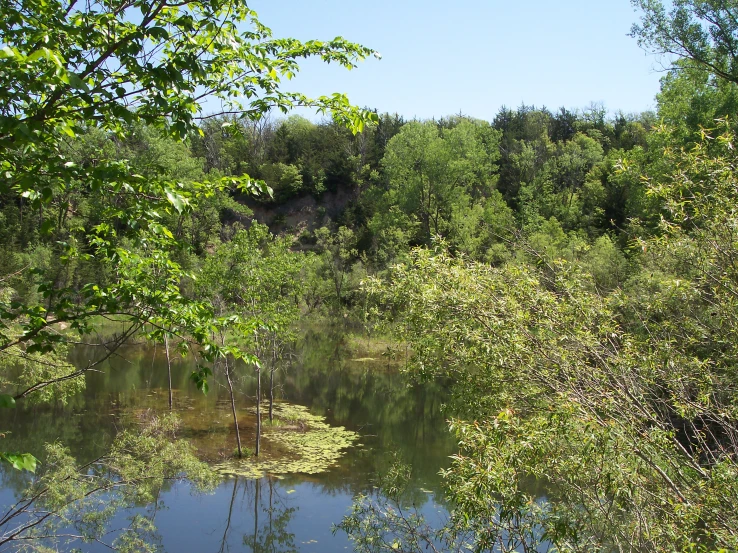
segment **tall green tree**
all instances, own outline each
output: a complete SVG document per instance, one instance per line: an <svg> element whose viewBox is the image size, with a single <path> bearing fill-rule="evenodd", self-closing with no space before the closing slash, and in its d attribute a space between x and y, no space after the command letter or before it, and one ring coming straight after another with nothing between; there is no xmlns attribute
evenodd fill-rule
<svg viewBox="0 0 738 553"><path fill-rule="evenodd" d="M535 225L541 216L545 219L555 217L569 229L585 226L584 202L591 198L587 197L591 191L586 185L590 171L603 160L603 148L597 141L581 133L577 133L571 140L548 145L549 151L547 160L537 172L530 170L532 181L521 183L519 202L524 224Z"/></svg>
<svg viewBox="0 0 738 553"><path fill-rule="evenodd" d="M358 253L356 246L357 240L355 234L350 228L342 226L334 233L327 227L321 227L315 231L320 263L317 268L319 276L332 284L333 290L333 297L336 307L341 308L345 302L346 290L353 263L357 260Z"/></svg>
<svg viewBox="0 0 738 553"><path fill-rule="evenodd" d="M506 207L503 202L496 200L498 194L495 189L499 133L488 124L483 122L461 119L449 121L443 128L433 122L413 122L406 125L388 143L382 163L388 182L388 189L378 204L375 216L369 225L375 234L381 237L389 235L408 241L404 246L430 243L431 237L442 236L469 253L477 254L478 245L490 236L484 236L484 220L487 207L494 205L503 210L499 215L504 218ZM385 225L402 225L398 230L386 229ZM396 250L401 244L393 245Z"/></svg>

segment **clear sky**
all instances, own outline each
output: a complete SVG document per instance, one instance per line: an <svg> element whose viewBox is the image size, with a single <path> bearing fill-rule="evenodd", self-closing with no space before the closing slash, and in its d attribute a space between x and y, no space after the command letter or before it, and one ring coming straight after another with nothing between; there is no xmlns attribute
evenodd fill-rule
<svg viewBox="0 0 738 553"><path fill-rule="evenodd" d="M627 34L638 16L627 0L458 0L454 2L433 0L249 0L249 6L258 12L261 21L273 30L275 37L286 36L302 39L330 39L339 35L379 51L383 59L369 58L353 72L315 62L303 63L301 75L288 86L311 95L346 92L353 103L410 117L427 118L460 113L491 121L501 106L516 107L523 103L536 106L582 108L599 101L612 111L636 112L654 108L662 67L657 58L647 56Z"/></svg>

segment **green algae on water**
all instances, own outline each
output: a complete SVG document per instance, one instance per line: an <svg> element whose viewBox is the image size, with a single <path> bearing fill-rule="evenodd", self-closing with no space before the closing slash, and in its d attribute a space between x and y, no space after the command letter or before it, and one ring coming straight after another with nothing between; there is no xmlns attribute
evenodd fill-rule
<svg viewBox="0 0 738 553"><path fill-rule="evenodd" d="M345 449L355 444L358 434L341 427L332 427L326 423L324 417L311 414L306 407L284 403L274 405L274 414L280 423L276 425L264 424L262 438L270 447L265 447L260 456L240 459L231 459L214 466L221 474L251 478L259 478L267 474L277 475L291 473L314 474L324 472L338 461Z"/></svg>

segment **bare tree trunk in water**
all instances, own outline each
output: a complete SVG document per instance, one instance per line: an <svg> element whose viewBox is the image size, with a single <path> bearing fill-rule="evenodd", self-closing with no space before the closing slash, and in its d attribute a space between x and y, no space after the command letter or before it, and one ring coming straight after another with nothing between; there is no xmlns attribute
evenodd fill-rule
<svg viewBox="0 0 738 553"><path fill-rule="evenodd" d="M171 412L173 405L172 379L171 370L171 365L169 348L168 343L168 336L165 334L164 338L166 355L168 370L168 395L169 409Z"/></svg>
<svg viewBox="0 0 738 553"><path fill-rule="evenodd" d="M225 373L227 381L230 397L233 420L236 435L238 456L240 458L243 456L242 451L242 446L235 402L235 398L229 364L227 355L224 357L225 369ZM220 338L222 346L225 346L225 335L221 334Z"/></svg>
<svg viewBox="0 0 738 553"><path fill-rule="evenodd" d="M225 372L227 380L230 396L233 419L237 442L238 457L242 458L242 447L238 422L232 381L227 357L225 357Z"/></svg>
<svg viewBox="0 0 738 553"><path fill-rule="evenodd" d="M261 368L258 366L256 370L257 374L256 408L256 439L255 454L257 457L260 453L260 441L262 428L261 411Z"/></svg>
<svg viewBox="0 0 738 553"><path fill-rule="evenodd" d="M269 415L269 421L271 425L273 422L273 416L274 394L274 368L272 368L270 376L270 392Z"/></svg>
<svg viewBox="0 0 738 553"><path fill-rule="evenodd" d="M277 356L276 343L276 335L273 335L272 340L272 354L270 376L270 388L269 411L269 421L271 425L273 422L274 391L274 375L276 368L276 360Z"/></svg>

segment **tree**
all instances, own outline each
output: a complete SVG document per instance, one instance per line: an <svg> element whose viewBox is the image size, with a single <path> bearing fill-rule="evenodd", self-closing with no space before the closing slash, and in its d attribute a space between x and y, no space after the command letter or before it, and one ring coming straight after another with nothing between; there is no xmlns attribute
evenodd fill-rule
<svg viewBox="0 0 738 553"><path fill-rule="evenodd" d="M631 32L641 46L657 53L688 61L721 79L738 84L738 4L733 0L675 0L668 11L661 0L632 0L632 4L642 12L641 23L633 26Z"/></svg>
<svg viewBox="0 0 738 553"><path fill-rule="evenodd" d="M356 247L356 236L350 228L341 226L336 233L331 233L330 229L326 227L319 228L315 232L318 247L320 251L321 272L328 281L332 282L335 295L336 306L339 308L343 305L346 292L345 288L352 263L359 256Z"/></svg>
<svg viewBox="0 0 738 553"><path fill-rule="evenodd" d="M441 129L433 122L414 122L406 125L389 141L382 164L388 180L388 189L379 202L374 219L368 224L375 234L408 241L412 244L428 244L433 236L440 235L471 254L477 254L476 244L483 242L486 237L479 235L485 229L481 222L485 205L495 194L496 162L499 157L498 145L500 133L486 123L462 119L449 119ZM387 230L384 225L401 223L404 228ZM399 212L392 213L394 207Z"/></svg>
<svg viewBox="0 0 738 553"><path fill-rule="evenodd" d="M302 178L301 187L305 192L309 192L318 197L327 191L333 192L354 185L356 167L351 161L351 133L343 126L330 121L316 124L300 116L291 116L280 124L275 133L269 149L271 158L279 164L297 167ZM289 196L282 194L282 200ZM292 193L300 191L300 187Z"/></svg>
<svg viewBox="0 0 738 553"><path fill-rule="evenodd" d="M301 287L298 277L301 267L301 255L290 251L291 237L276 237L269 232L267 227L254 222L249 229L239 231L230 242L219 245L207 259L197 286L199 295L210 300L224 317L235 316L242 320L246 331L235 337L221 334L221 343L235 339L246 354L245 358L255 369L257 381L256 403L257 429L255 453L260 454L261 420L261 386L262 368L268 368L270 375L269 420L273 420L274 386L274 372L282 349L282 342L286 339L299 311L297 300ZM239 455L241 457L241 444L232 379L235 366L225 357L224 366L230 394Z"/></svg>
<svg viewBox="0 0 738 553"><path fill-rule="evenodd" d="M571 140L548 145L549 152L546 161L538 172L530 171L534 175L532 181L521 183L520 202L523 219L526 224L535 224L540 217L547 219L554 216L570 229L581 225L583 216L582 203L583 192L587 192L585 185L589 173L603 158L603 149L597 141L581 133L577 133Z"/></svg>

